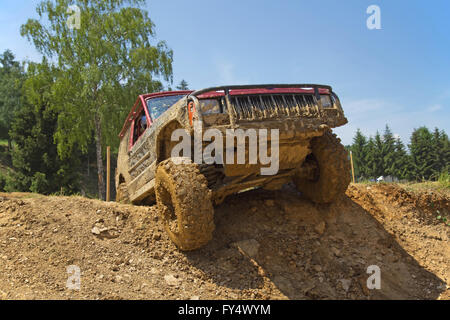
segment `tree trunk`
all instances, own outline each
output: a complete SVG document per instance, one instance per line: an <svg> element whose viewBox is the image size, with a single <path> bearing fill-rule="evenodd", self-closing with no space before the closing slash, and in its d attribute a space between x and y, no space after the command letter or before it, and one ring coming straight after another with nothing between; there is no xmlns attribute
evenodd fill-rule
<svg viewBox="0 0 450 320"><path fill-rule="evenodd" d="M101 134L101 125L99 117L99 115L95 115L94 122L95 120L95 130L96 152L97 163L98 179L98 189L99 199L101 200L105 200L105 191L104 174L102 158Z"/></svg>

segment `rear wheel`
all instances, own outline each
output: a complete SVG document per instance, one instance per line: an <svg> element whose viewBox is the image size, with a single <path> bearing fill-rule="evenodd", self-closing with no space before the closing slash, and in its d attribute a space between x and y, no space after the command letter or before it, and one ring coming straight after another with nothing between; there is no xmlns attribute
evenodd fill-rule
<svg viewBox="0 0 450 320"><path fill-rule="evenodd" d="M339 195L344 194L350 182L350 164L348 158L347 152L336 135L328 131L322 136L314 138L311 142L312 152L305 161L302 168L308 170L299 170L299 172L309 172L307 177L297 174L294 178L294 182L298 190L315 203L329 203L334 201Z"/></svg>
<svg viewBox="0 0 450 320"><path fill-rule="evenodd" d="M197 165L187 158L177 157L163 161L159 164L156 174L155 192L159 211L164 223L165 228L172 241L182 250L194 250L203 246L211 240L214 229L214 211L211 199L211 192L207 185L208 183L206 179L200 172Z"/></svg>

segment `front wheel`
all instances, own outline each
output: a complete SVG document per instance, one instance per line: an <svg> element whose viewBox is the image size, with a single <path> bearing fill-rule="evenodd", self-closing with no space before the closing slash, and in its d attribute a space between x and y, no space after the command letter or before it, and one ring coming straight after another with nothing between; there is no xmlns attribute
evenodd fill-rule
<svg viewBox="0 0 450 320"><path fill-rule="evenodd" d="M158 207L161 216L166 230L172 241L182 250L194 250L203 246L212 239L212 234L214 230L214 211L211 198L211 190L207 188L208 183L206 179L200 172L197 165L187 158L177 157L165 160L159 164L156 173L155 190Z"/></svg>
<svg viewBox="0 0 450 320"><path fill-rule="evenodd" d="M350 164L348 158L347 152L336 135L328 131L322 136L314 138L311 142L312 153L307 158L303 166L315 167L315 172L307 177L296 175L293 180L298 190L304 194L307 198L316 203L329 203L334 201L339 195L344 194L350 182Z"/></svg>

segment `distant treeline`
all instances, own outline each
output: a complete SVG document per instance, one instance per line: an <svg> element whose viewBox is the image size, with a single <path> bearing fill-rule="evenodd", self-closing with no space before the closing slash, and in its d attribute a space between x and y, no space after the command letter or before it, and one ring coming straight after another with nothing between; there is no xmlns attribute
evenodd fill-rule
<svg viewBox="0 0 450 320"><path fill-rule="evenodd" d="M346 147L352 151L354 164L355 176L359 181L364 180L371 180L381 176L390 176L411 181L436 180L443 174L448 175L450 167L450 145L448 136L445 131L435 128L432 132L425 126L413 130L408 143L407 148L399 137L395 137L388 125L386 125L383 135L377 131L375 136L366 137L359 128L353 139L353 144Z"/></svg>

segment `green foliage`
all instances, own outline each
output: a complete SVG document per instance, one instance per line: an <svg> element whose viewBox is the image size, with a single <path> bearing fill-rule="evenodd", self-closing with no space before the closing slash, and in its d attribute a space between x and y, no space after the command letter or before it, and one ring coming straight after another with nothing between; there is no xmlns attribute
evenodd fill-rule
<svg viewBox="0 0 450 320"><path fill-rule="evenodd" d="M97 115L101 123L103 144L117 146L118 142L117 135L131 106L129 101L134 101L137 95L146 92L151 92L162 89L162 84L158 77L168 80L172 78L172 52L163 41L151 44L155 34L153 23L148 16L147 12L138 6L146 2L141 0L80 0L76 1L60 0L51 1L47 0L41 2L37 8L40 18L49 20L47 25L31 18L21 29L21 34L29 39L44 56L53 57L57 62L58 70L53 88L53 100L51 106L59 112L58 126L55 138L58 144L58 151L62 155L70 151L71 147L77 143L85 151L92 137L92 132L95 128L94 120ZM81 9L81 28L70 30L66 23L70 15L66 10L72 3Z"/></svg>
<svg viewBox="0 0 450 320"><path fill-rule="evenodd" d="M179 90L189 90L189 86L187 82L188 81L186 81L183 79L176 88Z"/></svg>
<svg viewBox="0 0 450 320"><path fill-rule="evenodd" d="M436 210L436 215L437 213L436 219L440 222L444 223L445 225L450 226L450 222L448 217L443 215L439 210Z"/></svg>
<svg viewBox="0 0 450 320"><path fill-rule="evenodd" d="M104 194L102 151L102 146L111 145L113 153L119 145L117 135L130 108L130 101L134 101L139 93L163 90L162 80L172 82L172 66L173 54L164 41L155 42L154 25L147 13L142 7L144 0L44 0L38 5L37 10L40 20L30 19L21 28L21 34L33 42L38 51L56 63L55 80L50 90L51 96L49 107L58 114L58 119L55 138L60 156L67 157L76 145L85 152L94 135L96 141L98 174L99 178L99 194ZM66 22L71 14L67 12L69 5L77 5L80 9L81 29L70 29Z"/></svg>
<svg viewBox="0 0 450 320"><path fill-rule="evenodd" d="M0 133L0 138L10 140L8 133L10 129L10 125L14 116L14 113L20 108L22 101L21 89L24 81L24 72L23 67L20 63L16 61L14 55L10 50L6 50L3 54L0 54Z"/></svg>
<svg viewBox="0 0 450 320"><path fill-rule="evenodd" d="M4 190L7 192L14 192L19 191L28 192L31 184L31 177L30 177L26 175L21 172L11 171L9 171L5 178L5 185Z"/></svg>
<svg viewBox="0 0 450 320"><path fill-rule="evenodd" d="M358 129L353 140L353 144L349 147L353 152L353 158L356 175L359 181L390 175L399 179L412 180L438 180L442 175L444 182L450 166L450 158L449 139L445 132L436 128L432 134L425 126L414 130L411 136L411 141L409 145L409 153L401 139L394 136L390 128L386 125L385 130L382 137L377 131L375 136L368 139Z"/></svg>
<svg viewBox="0 0 450 320"><path fill-rule="evenodd" d="M441 131L436 127L433 132L432 144L433 150L432 158L433 178L439 178L439 176L448 172L450 165L450 146L449 139L447 135L443 130Z"/></svg>
<svg viewBox="0 0 450 320"><path fill-rule="evenodd" d="M398 173L396 171L395 161L396 141L391 130L387 124L383 136L382 147L381 145L382 153L382 164L384 174L393 176Z"/></svg>
<svg viewBox="0 0 450 320"><path fill-rule="evenodd" d="M450 175L448 167L447 169L442 172L439 176L438 181L441 185L442 187L450 189Z"/></svg>
<svg viewBox="0 0 450 320"><path fill-rule="evenodd" d="M393 162L391 168L392 175L400 179L412 180L413 176L412 173L414 169L411 158L408 154L405 146L400 138L396 138L394 144L394 149L392 159Z"/></svg>
<svg viewBox="0 0 450 320"><path fill-rule="evenodd" d="M351 147L350 145L350 150L352 151L353 157L355 176L361 179L368 176L367 167L366 169L365 163L367 155L367 140L365 136L361 132L358 128L355 136Z"/></svg>
<svg viewBox="0 0 450 320"><path fill-rule="evenodd" d="M46 178L45 174L40 172L36 172L31 181L30 191L34 192L35 193L45 193L48 191L49 187L49 183Z"/></svg>
<svg viewBox="0 0 450 320"><path fill-rule="evenodd" d="M24 84L24 90L26 98L23 108L16 112L11 125L10 136L16 142L12 152L12 164L15 171L10 173L7 179L5 189L9 191L29 191L47 194L64 189L69 193L78 191L79 151L76 147L70 154L63 158L58 155L57 148L53 138L57 127L58 114L49 106L50 96L49 89L55 81L53 76L55 69L44 60L41 64L30 64L28 68L28 77Z"/></svg>
<svg viewBox="0 0 450 320"><path fill-rule="evenodd" d="M6 178L0 171L0 191L5 191L6 179Z"/></svg>
<svg viewBox="0 0 450 320"><path fill-rule="evenodd" d="M420 180L427 180L431 178L434 172L433 168L434 162L434 156L433 152L435 149L432 142L434 137L426 127L421 127L414 130L411 136L409 147L411 154L412 160L414 167L413 175L415 179Z"/></svg>
<svg viewBox="0 0 450 320"><path fill-rule="evenodd" d="M374 138L370 137L366 147L367 153L365 159L366 168L365 171L370 178L376 178L384 174L384 170L383 147L383 142L381 136L377 130Z"/></svg>

